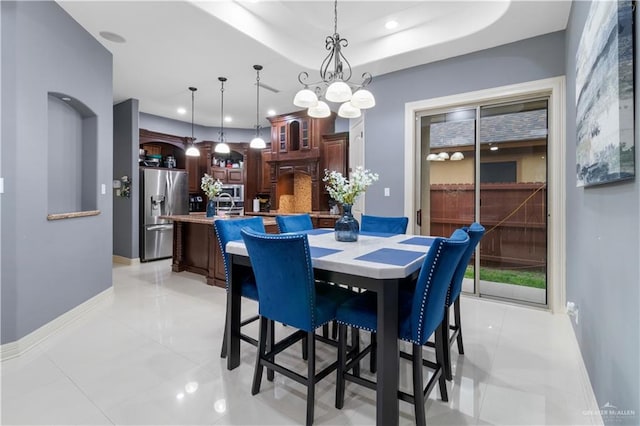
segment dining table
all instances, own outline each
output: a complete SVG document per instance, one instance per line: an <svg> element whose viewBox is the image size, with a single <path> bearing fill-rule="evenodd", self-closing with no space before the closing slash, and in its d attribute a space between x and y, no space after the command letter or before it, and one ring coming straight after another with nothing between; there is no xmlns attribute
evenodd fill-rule
<svg viewBox="0 0 640 426"><path fill-rule="evenodd" d="M358 240L354 242L336 242L333 229L319 228L306 231L308 238L315 279L377 292L377 358L376 425L397 425L399 421L399 403L398 396L399 374L398 318L398 292L401 282L416 278L434 238L426 236L369 232L360 232ZM240 285L234 277L242 277L242 269L250 268L250 260L243 240L229 242L226 247L231 262L230 283L227 299L227 339L228 345L227 366L230 371L240 365L240 308L241 302Z"/></svg>

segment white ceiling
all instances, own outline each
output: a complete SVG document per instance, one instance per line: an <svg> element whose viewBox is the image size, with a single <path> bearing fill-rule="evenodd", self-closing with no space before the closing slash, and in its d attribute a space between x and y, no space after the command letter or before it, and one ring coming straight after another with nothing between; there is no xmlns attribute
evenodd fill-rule
<svg viewBox="0 0 640 426"><path fill-rule="evenodd" d="M334 5L332 1L278 1L272 0L230 1L81 1L57 0L65 10L114 55L114 104L130 98L140 99L140 111L189 122L191 118L191 93L187 87L195 85L195 122L202 125L220 126L220 75L228 78L225 88L225 114L234 119L224 127L250 128L256 123L256 93L254 64L264 65L260 82L280 92L276 93L262 88L260 94L260 124L267 127L266 110L273 109L279 114L297 110L291 100L300 87L296 76L302 71L307 71L312 81L319 80L318 69L326 54L323 40L334 32ZM571 5L570 1L477 0L461 1L369 1L341 0L338 4L338 33L350 42L342 51L354 69L354 77L367 71L373 74L374 80L370 88L375 95L375 76L543 34L565 29ZM125 38L125 43L110 42L98 34L103 31L113 32ZM384 24L392 18L400 24L393 30L387 30ZM177 107L186 107L186 115L177 114Z"/></svg>

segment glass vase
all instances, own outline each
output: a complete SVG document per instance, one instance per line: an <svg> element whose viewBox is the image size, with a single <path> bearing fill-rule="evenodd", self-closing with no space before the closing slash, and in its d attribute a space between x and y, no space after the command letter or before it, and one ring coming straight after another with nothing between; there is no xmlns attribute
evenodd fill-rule
<svg viewBox="0 0 640 426"><path fill-rule="evenodd" d="M206 217L214 217L216 214L216 206L215 201L210 199L207 204L206 207Z"/></svg>
<svg viewBox="0 0 640 426"><path fill-rule="evenodd" d="M343 204L343 215L335 222L335 240L343 242L354 242L358 240L359 230L359 224L352 214L352 204Z"/></svg>

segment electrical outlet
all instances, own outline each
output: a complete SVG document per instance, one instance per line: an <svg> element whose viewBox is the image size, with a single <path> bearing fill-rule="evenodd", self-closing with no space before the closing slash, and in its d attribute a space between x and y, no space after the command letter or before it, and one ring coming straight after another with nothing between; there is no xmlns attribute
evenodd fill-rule
<svg viewBox="0 0 640 426"><path fill-rule="evenodd" d="M388 188L384 188L384 195L385 197L389 197L390 195L390 188L386 187Z"/></svg>

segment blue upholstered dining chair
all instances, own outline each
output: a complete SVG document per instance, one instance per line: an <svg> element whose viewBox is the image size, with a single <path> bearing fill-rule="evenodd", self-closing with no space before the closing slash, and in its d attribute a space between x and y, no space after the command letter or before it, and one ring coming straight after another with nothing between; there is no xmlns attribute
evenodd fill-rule
<svg viewBox="0 0 640 426"><path fill-rule="evenodd" d="M468 246L461 258L452 278L449 290L447 295L444 319L443 332L447 342L444 352L445 376L447 380L452 380L452 373L450 349L454 342L457 342L458 354L464 354L462 335L460 307L460 295L463 281L466 270L472 256L480 240L485 232L485 228L477 222L473 222L469 227L462 228L469 236L470 241ZM449 310L452 304L454 307L454 324L450 326ZM449 334L449 329L454 332Z"/></svg>
<svg viewBox="0 0 640 426"><path fill-rule="evenodd" d="M406 288L400 288L398 299L399 304L398 333L399 339L412 343L412 354L400 352L400 357L412 359L413 379L413 395L399 391L398 396L401 400L414 404L416 425L425 426L425 413L424 402L437 382L439 383L441 400L448 401L446 380L444 376L443 354L445 342L441 331L445 309L446 297L452 277L462 255L469 244L469 236L462 230L458 230L449 238L435 238L426 256L413 291ZM339 326L339 344L336 395L336 408L342 408L344 404L345 380L353 381L375 391L377 385L373 381L347 373L361 359L363 354L372 350L371 345L363 349L362 354L355 354L347 360L346 355L346 327L354 327L375 332L377 328L377 302L374 292L365 292L356 296L339 306L336 315ZM430 336L435 333L436 359L435 363L422 359L422 347ZM423 364L433 368L433 374L423 390Z"/></svg>
<svg viewBox="0 0 640 426"><path fill-rule="evenodd" d="M306 214L288 215L280 215L276 216L276 222L280 233L287 233L304 231L313 229L313 226L310 215L305 213Z"/></svg>
<svg viewBox="0 0 640 426"><path fill-rule="evenodd" d="M241 232L244 240L255 276L258 291L260 322L259 341L252 390L253 395L257 394L260 390L264 366L302 384L307 387L307 406L306 425L312 425L314 415L315 384L336 369L337 362L332 363L320 372L315 372L315 357L316 329L334 319L337 306L353 297L355 293L337 286L315 281L308 240L306 234L260 234L244 228ZM307 378L275 362L276 355L300 340L307 341L308 361ZM269 329L274 320L299 330L279 342L268 344Z"/></svg>
<svg viewBox="0 0 640 426"><path fill-rule="evenodd" d="M260 232L265 232L263 221L261 217L252 217L254 218L240 219L214 220L214 225L224 262L226 285L227 293L229 290L229 281L231 266L229 257L226 251L226 244L230 241L239 240L243 239L240 232L244 227ZM255 301L258 301L258 294L253 273L248 271L246 276L242 277L241 294L242 296ZM230 314L227 306L227 311L225 317L225 324L223 342L221 352L221 357L226 359L227 353L227 339L226 330ZM240 338L247 342L257 346L257 340L241 333ZM248 324L258 319L257 315L242 321L241 326Z"/></svg>
<svg viewBox="0 0 640 426"><path fill-rule="evenodd" d="M387 217L367 215L362 215L360 231L363 232L376 232L385 233L402 234L406 233L408 222L408 217Z"/></svg>

